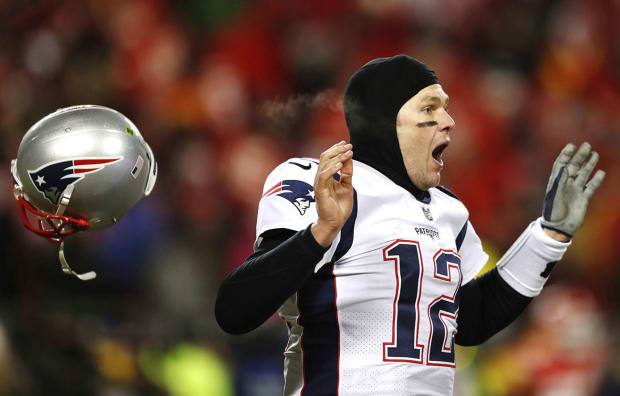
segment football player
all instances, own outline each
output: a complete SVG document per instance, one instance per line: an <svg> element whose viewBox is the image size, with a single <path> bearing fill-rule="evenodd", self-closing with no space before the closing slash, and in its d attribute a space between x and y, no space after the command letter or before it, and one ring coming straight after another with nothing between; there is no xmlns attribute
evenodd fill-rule
<svg viewBox="0 0 620 396"><path fill-rule="evenodd" d="M21 218L27 229L59 245L59 258L64 272L85 280L93 279L97 275L93 271L83 274L76 273L69 266L64 255L64 237L79 231L100 231L113 225L135 204L152 192L157 176L157 164L151 149L131 120L115 110L98 105L80 105L57 110L35 123L24 136L18 150L17 158L12 160L11 167L14 183L14 194L19 206Z"/></svg>
<svg viewBox="0 0 620 396"><path fill-rule="evenodd" d="M289 340L285 350L285 395L452 395L455 363L454 345L479 345L513 321L542 289L554 264L561 259L572 237L582 223L589 200L605 176L601 169L590 179L599 157L586 142L578 149L570 143L562 151L554 164L543 205L542 216L531 223L492 270L476 278L488 258L470 221L466 207L453 193L439 185L443 165L442 154L449 145L454 122L447 111L448 98L432 69L407 55L369 61L350 78L344 93L344 108L351 143L339 142L321 154L319 161L297 157L280 165L268 176L259 206L254 253L222 282L215 307L217 321L226 332L238 334L253 330L277 310L288 326ZM308 207L301 212L299 202Z"/></svg>

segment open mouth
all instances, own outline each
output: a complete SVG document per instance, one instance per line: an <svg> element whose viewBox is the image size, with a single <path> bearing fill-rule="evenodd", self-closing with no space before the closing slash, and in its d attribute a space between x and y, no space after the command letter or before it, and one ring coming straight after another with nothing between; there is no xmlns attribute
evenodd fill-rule
<svg viewBox="0 0 620 396"><path fill-rule="evenodd" d="M442 154L445 149L447 148L448 144L449 143L443 143L438 146L433 150L432 155L433 159L441 166L443 166Z"/></svg>

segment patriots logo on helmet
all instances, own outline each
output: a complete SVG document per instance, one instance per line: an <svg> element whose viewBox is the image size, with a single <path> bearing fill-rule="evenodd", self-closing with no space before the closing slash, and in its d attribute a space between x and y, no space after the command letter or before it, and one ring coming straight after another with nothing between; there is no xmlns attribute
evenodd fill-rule
<svg viewBox="0 0 620 396"><path fill-rule="evenodd" d="M286 199L294 205L302 216L304 215L312 202L315 202L315 197L313 188L310 184L296 180L285 180L278 183L265 192L264 197L275 195Z"/></svg>
<svg viewBox="0 0 620 396"><path fill-rule="evenodd" d="M45 198L56 206L62 193L68 185L73 184L83 179L85 175L96 172L113 163L120 161L124 157L120 157L92 158L82 158L70 160L65 160L48 163L35 170L28 170L28 173L37 190L43 194Z"/></svg>

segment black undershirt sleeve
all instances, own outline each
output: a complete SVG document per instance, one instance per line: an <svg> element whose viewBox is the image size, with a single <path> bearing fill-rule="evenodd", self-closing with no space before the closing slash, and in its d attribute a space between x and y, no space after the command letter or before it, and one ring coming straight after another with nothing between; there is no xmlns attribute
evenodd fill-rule
<svg viewBox="0 0 620 396"><path fill-rule="evenodd" d="M256 328L269 318L288 298L299 290L306 279L312 275L316 263L320 260L327 249L319 245L312 235L309 227L298 232L286 229L270 230L263 234L261 243L242 265L230 273L221 284L215 304L215 313L217 322L224 331L233 334L243 334ZM454 341L459 345L468 346L481 344L515 320L532 299L521 295L508 285L495 268L462 286L458 319L458 331Z"/></svg>
<svg viewBox="0 0 620 396"><path fill-rule="evenodd" d="M509 286L501 277L496 267L481 276L469 282L461 288L461 299L457 321L458 325L458 331L455 338L455 343L464 346L479 345L503 329L516 319L526 307L532 299L520 294Z"/></svg>
<svg viewBox="0 0 620 396"><path fill-rule="evenodd" d="M311 233L310 227L298 232L286 229L278 229L267 231L261 235L262 241L252 254L237 268L226 277L220 286L215 306L215 314L217 322L223 330L231 334L243 334L256 328L268 319L288 298L299 290L304 281L312 275L316 263L320 261L327 249L318 244Z"/></svg>

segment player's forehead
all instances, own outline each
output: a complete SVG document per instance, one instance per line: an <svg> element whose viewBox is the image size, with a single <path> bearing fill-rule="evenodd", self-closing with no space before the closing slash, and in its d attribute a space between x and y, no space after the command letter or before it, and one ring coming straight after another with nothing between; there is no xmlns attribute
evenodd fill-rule
<svg viewBox="0 0 620 396"><path fill-rule="evenodd" d="M410 101L419 104L427 103L438 102L445 104L449 101L449 97L443 89L443 87L439 84L433 84L424 88L411 98Z"/></svg>

